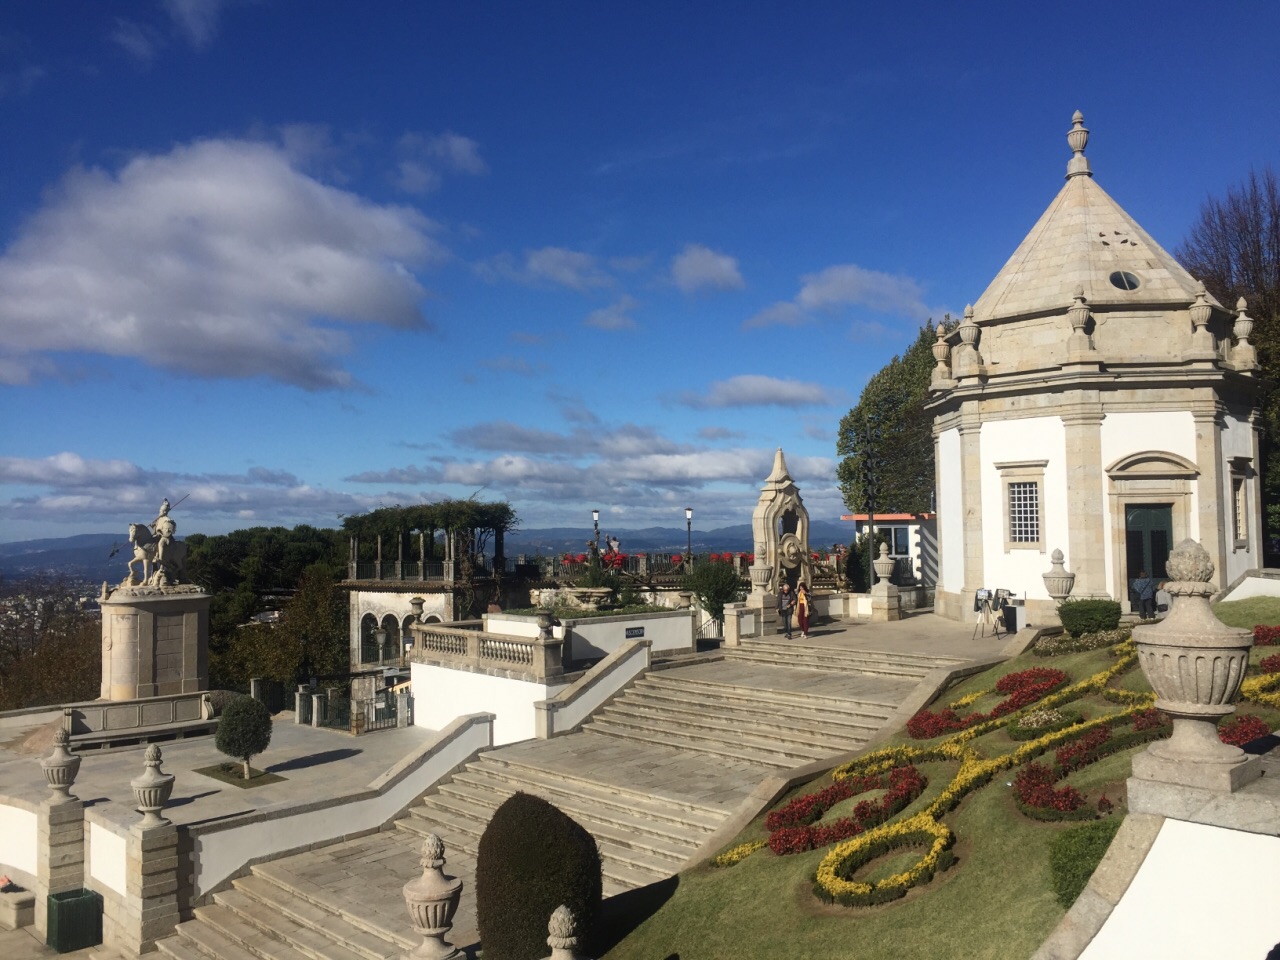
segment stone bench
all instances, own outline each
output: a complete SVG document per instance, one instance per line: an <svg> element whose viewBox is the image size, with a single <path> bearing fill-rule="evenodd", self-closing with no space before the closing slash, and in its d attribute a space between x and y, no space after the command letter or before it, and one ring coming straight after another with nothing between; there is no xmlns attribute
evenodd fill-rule
<svg viewBox="0 0 1280 960"><path fill-rule="evenodd" d="M70 705L64 709L64 722L74 749L86 749L160 741L207 734L215 730L218 724L209 695L206 691L124 701L110 701L102 700Z"/></svg>
<svg viewBox="0 0 1280 960"><path fill-rule="evenodd" d="M0 929L13 930L30 925L34 922L35 892L24 889L20 889L10 892L0 892Z"/></svg>

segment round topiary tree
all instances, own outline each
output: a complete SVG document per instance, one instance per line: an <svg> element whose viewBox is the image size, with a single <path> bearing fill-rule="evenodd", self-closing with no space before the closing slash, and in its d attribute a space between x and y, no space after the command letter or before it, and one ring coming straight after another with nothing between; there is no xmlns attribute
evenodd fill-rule
<svg viewBox="0 0 1280 960"><path fill-rule="evenodd" d="M215 739L215 745L219 751L243 762L243 779L250 779L250 759L266 750L270 743L272 734L272 718L265 705L256 699L242 695L233 699L222 712Z"/></svg>
<svg viewBox="0 0 1280 960"><path fill-rule="evenodd" d="M582 948L590 951L593 926L602 898L601 859L594 839L584 828L553 805L534 795L517 792L499 806L480 839L476 870L476 901L478 929L486 960L540 960L547 955L547 924L553 912L562 904L570 907L578 921Z"/></svg>

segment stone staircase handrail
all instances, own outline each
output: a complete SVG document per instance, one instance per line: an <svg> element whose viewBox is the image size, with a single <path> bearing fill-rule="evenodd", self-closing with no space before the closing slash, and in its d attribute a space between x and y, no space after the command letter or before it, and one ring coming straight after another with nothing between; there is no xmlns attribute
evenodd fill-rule
<svg viewBox="0 0 1280 960"><path fill-rule="evenodd" d="M469 624L465 627L436 624L413 623L409 628L414 640L409 659L417 663L431 662L444 666L513 667L522 668L534 678L558 677L564 673L563 660L564 638L524 637L486 632Z"/></svg>
<svg viewBox="0 0 1280 960"><path fill-rule="evenodd" d="M575 682L552 698L534 703L536 738L547 739L575 731L597 710L647 672L651 665L651 641L643 639L629 641L605 658Z"/></svg>

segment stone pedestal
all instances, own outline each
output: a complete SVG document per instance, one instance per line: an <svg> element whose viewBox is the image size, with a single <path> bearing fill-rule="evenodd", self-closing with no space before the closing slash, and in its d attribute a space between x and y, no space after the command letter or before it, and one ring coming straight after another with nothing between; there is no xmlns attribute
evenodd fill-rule
<svg viewBox="0 0 1280 960"><path fill-rule="evenodd" d="M898 621L901 617L901 603L898 588L887 580L881 580L873 586L870 592L871 604L871 620L875 622Z"/></svg>
<svg viewBox="0 0 1280 960"><path fill-rule="evenodd" d="M116 701L203 691L208 688L209 595L190 584L169 587L129 586L117 588L102 600L102 665L101 698Z"/></svg>
<svg viewBox="0 0 1280 960"><path fill-rule="evenodd" d="M81 801L73 800L43 802L37 813L37 872L35 888L34 925L42 940L47 933L47 899L49 894L80 890L84 885L84 807Z"/></svg>
<svg viewBox="0 0 1280 960"><path fill-rule="evenodd" d="M104 944L131 956L139 956L154 950L156 942L172 934L181 917L178 903L179 873L178 830L171 824L147 828L139 824L130 831L127 840L126 894L122 901L104 897Z"/></svg>

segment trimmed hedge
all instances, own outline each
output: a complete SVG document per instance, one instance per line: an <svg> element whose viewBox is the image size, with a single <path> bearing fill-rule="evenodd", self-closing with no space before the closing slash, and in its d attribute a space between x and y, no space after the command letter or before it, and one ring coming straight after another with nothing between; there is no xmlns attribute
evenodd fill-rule
<svg viewBox="0 0 1280 960"><path fill-rule="evenodd" d="M477 924L486 960L542 960L547 954L547 925L553 911L564 903L577 917L581 948L593 952L593 925L602 900L601 861L596 842L584 828L553 805L534 795L517 792L499 806L481 837L477 856L476 875Z"/></svg>
<svg viewBox="0 0 1280 960"><path fill-rule="evenodd" d="M1121 616L1121 606L1119 602L1105 599L1064 600L1058 607L1058 613L1064 628L1074 637L1114 630L1118 627Z"/></svg>
<svg viewBox="0 0 1280 960"><path fill-rule="evenodd" d="M1050 841L1049 862L1053 889L1060 905L1065 909L1070 908L1084 888L1106 852L1121 824L1122 818L1114 816L1061 832Z"/></svg>
<svg viewBox="0 0 1280 960"><path fill-rule="evenodd" d="M264 704L248 696L240 695L233 698L226 706L221 715L215 738L215 746L221 752L242 762L244 780L250 779L250 759L268 749L272 735L272 721L270 713Z"/></svg>

